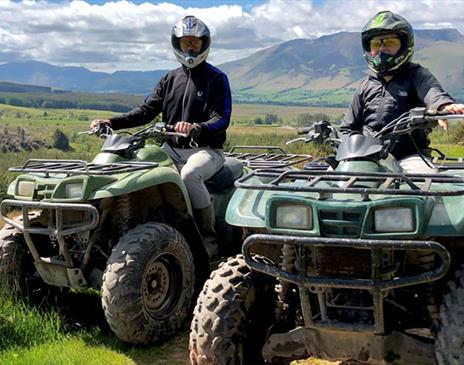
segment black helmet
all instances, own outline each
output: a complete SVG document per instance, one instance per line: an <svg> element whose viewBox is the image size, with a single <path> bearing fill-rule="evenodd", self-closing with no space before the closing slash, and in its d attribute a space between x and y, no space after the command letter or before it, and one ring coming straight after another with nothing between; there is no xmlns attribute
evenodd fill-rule
<svg viewBox="0 0 464 365"><path fill-rule="evenodd" d="M409 22L404 18L389 11L381 11L371 18L362 30L361 35L364 54L370 69L381 75L391 74L410 61L414 52L414 34L413 29ZM394 55L389 55L386 57L380 53L374 57L370 53L370 41L373 37L389 33L397 34L401 41L401 49Z"/></svg>
<svg viewBox="0 0 464 365"><path fill-rule="evenodd" d="M206 24L194 16L186 16L173 27L171 34L171 42L175 56L182 64L190 68L195 67L206 59L208 55L211 43L210 32ZM179 39L185 36L192 36L201 38L202 42L202 46L199 52L183 52L181 49Z"/></svg>

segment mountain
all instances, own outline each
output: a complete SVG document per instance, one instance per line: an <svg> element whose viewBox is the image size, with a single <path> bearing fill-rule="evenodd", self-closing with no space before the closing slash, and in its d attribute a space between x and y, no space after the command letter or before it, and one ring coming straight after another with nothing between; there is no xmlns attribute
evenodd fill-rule
<svg viewBox="0 0 464 365"><path fill-rule="evenodd" d="M346 106L359 80L365 76L367 68L361 47L359 32L340 32L315 39L297 39L285 42L260 51L242 59L217 66L228 74L235 101L273 103ZM140 72L118 71L111 74L102 72L94 72L78 67L59 67L35 61L18 63L9 63L0 65L0 80L45 86L67 90L93 92L111 92L131 94L147 94L167 70ZM415 32L416 46L414 60L429 68L439 80L447 91L460 100L464 100L464 63L460 62L464 57L464 36L455 29L440 29L438 30L419 30Z"/></svg>
<svg viewBox="0 0 464 365"><path fill-rule="evenodd" d="M159 70L143 72L136 72L118 71L111 74L103 72L94 72L82 67L60 67L41 62L33 61L25 61L27 62L7 63L0 66L0 80L12 82L45 86L49 86L58 89L63 89L76 91L95 92L121 93L134 94L148 94L156 83L167 71L165 70Z"/></svg>
<svg viewBox="0 0 464 365"><path fill-rule="evenodd" d="M224 64L220 66L229 76L236 99L260 101L264 99L279 100L283 102L294 103L306 102L311 104L346 105L358 81L366 75L367 67L363 54L359 32L341 32L315 39L298 39L286 42L258 52L241 60ZM447 90L462 99L464 95L461 85L464 81L464 63L457 61L464 59L464 36L455 29L443 29L439 30L417 30L415 34L416 46L414 60L429 68Z"/></svg>

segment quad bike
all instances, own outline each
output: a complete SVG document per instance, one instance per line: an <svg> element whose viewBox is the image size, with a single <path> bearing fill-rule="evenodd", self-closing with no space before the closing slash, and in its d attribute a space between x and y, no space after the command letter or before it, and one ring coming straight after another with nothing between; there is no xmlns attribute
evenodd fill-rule
<svg viewBox="0 0 464 365"><path fill-rule="evenodd" d="M436 162L437 173L404 173L389 153L396 137L416 129L434 127L440 118L452 119L464 116L442 115L419 107L394 120L374 136L353 134L342 141L326 122L308 130L304 141L327 140L336 148L336 154L323 161L312 161L301 170L257 169L236 181L237 188L228 206L225 220L233 226L243 226L246 235L241 254L230 258L211 274L197 300L190 335L190 357L192 364L245 364L284 363L313 356L329 360L353 360L371 364L423 364L464 365L464 159Z"/></svg>
<svg viewBox="0 0 464 365"><path fill-rule="evenodd" d="M160 144L168 138L187 138L187 136L174 132L161 122L132 134L125 132L115 135L108 125L101 125L87 133L106 138L100 151L90 163L80 160L28 160L23 166L11 168L12 172L21 173L8 188L10 198L1 202L1 213L6 225L0 232L0 279L30 294L42 296L56 295L68 288L77 289L95 288L101 291L102 307L109 326L120 339L129 343L144 344L167 338L178 330L191 312L195 295L210 271L211 261L192 213L190 200L180 175L169 156L161 149ZM296 162L307 160L309 156L288 155L283 151L274 151L271 146L262 152L232 153L226 159L224 167L206 183L214 202L220 258L239 253L243 241L241 228L225 224L225 210L235 188L233 182L255 163L262 165L263 161L283 167Z"/></svg>
<svg viewBox="0 0 464 365"><path fill-rule="evenodd" d="M107 137L100 152L91 163L79 160L29 160L22 166L9 170L21 173L9 187L7 194L13 198L1 202L1 215L7 224L0 233L0 276L11 284L18 283L27 289L32 281L42 281L42 286L80 289L92 287L101 290L102 305L107 322L119 338L130 343L146 343L165 338L178 330L190 312L196 287L209 271L209 259L200 233L192 215L192 209L187 191L173 162L158 145L145 143L147 139L161 140L186 136L169 130L161 122L133 134L113 134L107 125L100 126L88 133ZM208 182L216 209L218 234L222 237L220 248L222 254L239 249L240 230L224 224L225 208L234 189L233 181L242 174L243 166L238 160L227 159L224 168ZM16 219L10 218L9 211L20 210L20 214Z"/></svg>

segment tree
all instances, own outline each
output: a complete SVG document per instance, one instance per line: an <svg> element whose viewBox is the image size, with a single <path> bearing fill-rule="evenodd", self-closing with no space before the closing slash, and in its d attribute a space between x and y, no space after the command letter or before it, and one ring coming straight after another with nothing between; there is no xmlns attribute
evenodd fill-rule
<svg viewBox="0 0 464 365"><path fill-rule="evenodd" d="M282 119L277 116L279 115L268 113L265 116L264 120L264 124L268 125L277 124L281 124L282 120Z"/></svg>
<svg viewBox="0 0 464 365"><path fill-rule="evenodd" d="M70 149L68 137L61 131L57 128L56 130L53 137L53 147L64 151L68 151Z"/></svg>
<svg viewBox="0 0 464 365"><path fill-rule="evenodd" d="M298 126L309 126L313 123L317 121L320 121L325 120L330 121L331 117L328 115L324 113L318 113L312 114L308 113L304 113L297 116L295 121Z"/></svg>

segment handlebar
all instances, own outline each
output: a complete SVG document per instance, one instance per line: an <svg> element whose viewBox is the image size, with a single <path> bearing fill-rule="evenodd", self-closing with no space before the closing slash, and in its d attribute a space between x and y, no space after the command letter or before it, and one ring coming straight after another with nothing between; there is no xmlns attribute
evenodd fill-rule
<svg viewBox="0 0 464 365"><path fill-rule="evenodd" d="M189 137L189 134L182 133L176 132L173 125L169 125L161 122L157 123L153 126L148 128L148 130L150 130L155 133L161 134L166 136L170 136L186 138Z"/></svg>
<svg viewBox="0 0 464 365"><path fill-rule="evenodd" d="M426 129L435 127L440 119L454 120L464 120L464 115L460 114L452 114L440 111L418 107L411 110L403 114L386 125L379 131L373 135L375 138L384 139L382 140L389 139L394 136L404 135L409 133L416 129Z"/></svg>
<svg viewBox="0 0 464 365"><path fill-rule="evenodd" d="M309 132L315 128L312 126L309 127L305 127L299 128L297 130L297 134L300 135L305 134Z"/></svg>
<svg viewBox="0 0 464 365"><path fill-rule="evenodd" d="M108 136L113 134L113 129L112 129L110 124L108 123L100 123L90 130L86 131L78 132L79 135L85 134L90 135L95 135L99 137L105 138L109 137Z"/></svg>
<svg viewBox="0 0 464 365"><path fill-rule="evenodd" d="M315 122L310 126L297 129L297 134L300 135L306 134L306 136L297 138L286 142L286 145L300 141L307 143L312 142L326 143L327 142L334 146L338 144L341 140L340 135L337 129L330 124L330 122L324 120Z"/></svg>
<svg viewBox="0 0 464 365"><path fill-rule="evenodd" d="M126 134L131 134L134 140L141 139L154 138L159 136L180 137L186 138L190 135L183 133L175 132L174 126L163 123L157 123L132 134L128 132L123 132ZM94 135L105 138L113 134L114 131L109 123L100 123L93 128L87 131L78 132L79 135L84 134L90 135Z"/></svg>

